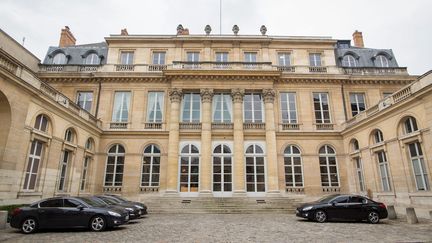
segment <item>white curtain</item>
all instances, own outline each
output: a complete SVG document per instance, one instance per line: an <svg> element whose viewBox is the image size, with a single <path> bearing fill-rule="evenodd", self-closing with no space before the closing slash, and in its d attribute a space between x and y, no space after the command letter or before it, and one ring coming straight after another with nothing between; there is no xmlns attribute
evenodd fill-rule
<svg viewBox="0 0 432 243"><path fill-rule="evenodd" d="M164 93L162 92L158 92L157 95L157 103L155 107L156 112L160 112L160 116L159 117L157 113L156 115L156 122L162 122L163 116L163 109Z"/></svg>
<svg viewBox="0 0 432 243"><path fill-rule="evenodd" d="M147 121L150 122L155 122L154 117L155 112L155 107L156 97L155 97L157 93L155 92L149 92L148 98L147 111Z"/></svg>
<svg viewBox="0 0 432 243"><path fill-rule="evenodd" d="M120 121L121 116L120 111L122 100L122 93L120 92L116 92L115 95L114 99L114 103L112 117L112 121L116 122Z"/></svg>
<svg viewBox="0 0 432 243"><path fill-rule="evenodd" d="M228 110L229 115L230 115L229 119L230 121L234 120L232 118L232 99L230 95L229 94L225 94L224 96L223 94L224 102ZM226 116L225 119L227 119Z"/></svg>
<svg viewBox="0 0 432 243"><path fill-rule="evenodd" d="M217 118L216 115L217 109L216 111L217 105L220 99L220 95L215 95L212 103L212 112L213 110L212 115L213 119L211 119L215 122L220 122L215 118Z"/></svg>

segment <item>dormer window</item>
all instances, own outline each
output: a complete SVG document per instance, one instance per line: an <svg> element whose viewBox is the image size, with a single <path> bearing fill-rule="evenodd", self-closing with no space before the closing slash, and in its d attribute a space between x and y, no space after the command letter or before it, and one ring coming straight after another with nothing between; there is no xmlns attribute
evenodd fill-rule
<svg viewBox="0 0 432 243"><path fill-rule="evenodd" d="M378 55L377 57L376 55L375 62L375 66L377 67L384 68L388 68L389 66L389 61L387 57L383 55Z"/></svg>
<svg viewBox="0 0 432 243"><path fill-rule="evenodd" d="M358 64L356 58L355 60L354 56L347 54L349 55L345 55L342 60L342 66L347 67L357 67Z"/></svg>
<svg viewBox="0 0 432 243"><path fill-rule="evenodd" d="M100 64L100 60L99 56L95 53L93 53L89 54L85 59L85 63L83 64L90 65L96 65Z"/></svg>
<svg viewBox="0 0 432 243"><path fill-rule="evenodd" d="M53 57L52 64L61 65L63 65L67 63L67 58L65 54L63 53L58 53Z"/></svg>

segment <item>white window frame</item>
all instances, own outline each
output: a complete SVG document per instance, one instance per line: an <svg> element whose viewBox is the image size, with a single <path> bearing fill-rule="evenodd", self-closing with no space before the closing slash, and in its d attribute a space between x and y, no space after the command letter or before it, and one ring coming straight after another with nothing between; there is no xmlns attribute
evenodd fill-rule
<svg viewBox="0 0 432 243"><path fill-rule="evenodd" d="M281 66L287 67L291 66L291 53L287 52L279 52L278 55L278 65Z"/></svg>
<svg viewBox="0 0 432 243"><path fill-rule="evenodd" d="M233 142L221 141L214 141L212 144L212 175L211 179L212 187L212 191L214 196L219 197L231 196L233 191L234 191L234 157ZM224 185L225 181L222 175L225 175L224 168L225 165L224 160L221 159L221 191L214 191L214 177L213 179L214 171L214 158L216 157L230 157L231 159L231 191L225 191L224 189ZM214 153L214 151L217 146L222 146L222 153ZM227 146L230 149L231 153L223 153L223 146Z"/></svg>
<svg viewBox="0 0 432 243"><path fill-rule="evenodd" d="M67 191L69 177L68 172L69 174L69 168L68 168L73 155L72 151L67 150L63 150L60 163L59 176L59 178L57 190L58 191L62 192ZM66 160L65 162L65 158L66 156ZM66 191L65 189L66 186Z"/></svg>
<svg viewBox="0 0 432 243"><path fill-rule="evenodd" d="M376 144L380 143L384 141L384 137L382 131L380 129L376 129L373 134L373 138L375 143Z"/></svg>
<svg viewBox="0 0 432 243"><path fill-rule="evenodd" d="M104 179L103 183L104 187L122 187L123 185L125 162L126 162L126 150L123 145L119 144L114 144L109 147L107 154L106 162L105 167ZM106 180L108 161L110 156L114 156L113 173L112 181L111 182L107 184ZM118 160L119 157L123 157L123 171L121 174L122 179L121 181L121 185L115 185L116 179L119 174L117 174L117 170ZM117 146L115 151L114 153L110 153L109 151L113 146ZM118 151L120 146L124 148L125 153L121 153Z"/></svg>
<svg viewBox="0 0 432 243"><path fill-rule="evenodd" d="M256 63L257 61L257 54L258 56L257 52L256 52L250 51L252 52L244 52L244 62L249 63Z"/></svg>
<svg viewBox="0 0 432 243"><path fill-rule="evenodd" d="M229 52L216 52L215 55L215 62L222 63L227 63L229 59Z"/></svg>
<svg viewBox="0 0 432 243"><path fill-rule="evenodd" d="M355 116L368 108L366 106L365 93L358 92L354 92L349 94L350 100L351 114L353 118ZM359 100L360 97L358 96L362 96L363 98L363 103L364 109L362 110L361 111L360 106L361 102ZM356 110L353 110L353 105L357 106L356 107Z"/></svg>
<svg viewBox="0 0 432 243"><path fill-rule="evenodd" d="M386 153L384 150L381 150L376 152L376 156L379 172L379 176L381 183L381 190L384 192L388 192L392 191L392 186L390 180L390 176L389 165Z"/></svg>
<svg viewBox="0 0 432 243"><path fill-rule="evenodd" d="M196 51L189 51L186 53L187 58L187 62L192 62L194 63L199 62L200 58L200 52Z"/></svg>
<svg viewBox="0 0 432 243"><path fill-rule="evenodd" d="M80 187L80 191L86 191L87 187L88 176L90 164L91 160L92 162L92 157L88 156L84 156L83 165L82 173L81 176Z"/></svg>
<svg viewBox="0 0 432 243"><path fill-rule="evenodd" d="M49 127L49 121L47 117L43 114L40 114L36 117L35 122L34 129L35 127L35 129L43 132L47 132ZM45 130L42 130L42 126L44 121L46 122L46 125Z"/></svg>
<svg viewBox="0 0 432 243"><path fill-rule="evenodd" d="M233 105L231 95L227 93L215 93L213 97L212 104L213 107L212 112L212 121L218 123L232 123L233 119ZM215 117L218 112L217 107L217 103L219 100L221 107L220 111L219 109L220 115L220 119L216 121ZM230 115L229 120L225 122L225 110L226 112L227 110ZM228 96L228 100L232 103L225 105L225 103L226 99L224 98ZM227 109L225 109L225 106L227 106Z"/></svg>
<svg viewBox="0 0 432 243"><path fill-rule="evenodd" d="M361 157L354 157L353 160L355 165L357 182L358 182L358 188L360 192L362 192L366 191L366 187L364 177L363 167L363 163Z"/></svg>
<svg viewBox="0 0 432 243"><path fill-rule="evenodd" d="M417 191L429 191L430 189L428 175L422 148L420 142L416 141L415 142L408 144L408 151L412 167L412 169ZM416 174L414 163L416 162L418 163L418 167L420 171L420 174ZM411 154L411 148L410 148L413 144L416 154L416 155ZM421 183L424 185L421 189L417 178L418 177L420 177Z"/></svg>
<svg viewBox="0 0 432 243"><path fill-rule="evenodd" d="M201 180L201 144L200 142L192 141L181 141L179 144L179 149L178 170L178 191L181 197L182 196L197 196L199 195ZM197 192L191 192L190 189L191 166L191 160L190 160L192 156L194 157L198 157L199 161L198 166L198 185ZM183 156L188 158L188 168L189 172L188 177L188 191L186 192L181 192L181 159ZM183 148L188 145L192 145L194 146L198 149L198 153L185 153L185 154L181 152Z"/></svg>
<svg viewBox="0 0 432 243"><path fill-rule="evenodd" d="M281 92L280 94L281 114L281 119L282 123L287 124L295 124L299 123L298 120L297 108L297 104L296 100L297 96L295 92ZM294 108L295 110L293 112L290 108L290 95L293 95L294 97ZM285 106L284 108L284 103L282 99L283 96L285 96L286 100ZM284 119L284 112L288 113L287 114L288 120ZM295 114L295 119L292 118L291 115L292 112L296 113Z"/></svg>
<svg viewBox="0 0 432 243"><path fill-rule="evenodd" d="M93 103L93 91L77 91L76 102L77 105L81 108L89 112L91 112ZM84 93L84 98L81 102L80 99L80 98ZM86 106L89 104L87 103L91 104L89 105L89 109L86 109ZM87 94L91 94L91 96L92 97L88 98ZM82 102L81 104L79 103Z"/></svg>
<svg viewBox="0 0 432 243"><path fill-rule="evenodd" d="M403 124L404 129L405 133L405 134L409 134L418 131L418 125L415 118L411 116L410 116L408 117L407 117ZM411 129L411 131L408 130Z"/></svg>
<svg viewBox="0 0 432 243"><path fill-rule="evenodd" d="M248 112L252 112L252 120L250 121L246 121L246 111L245 106L246 102L244 97L243 102L243 121L247 123L265 123L265 119L264 104L263 95L259 93L255 93L253 92L251 93L247 93L243 96L246 97L247 95L251 95L252 99L252 106L250 111ZM260 96L260 100L261 108L260 106L261 112L262 121L258 121L255 117L255 113L256 109L254 102L255 103L253 97L254 99L254 95L258 95Z"/></svg>
<svg viewBox="0 0 432 243"><path fill-rule="evenodd" d="M326 161L326 166L325 164L327 171L326 175L328 178L328 185L326 186L323 185L323 181L321 179L321 186L324 187L340 187L340 180L338 164L336 151L332 146L328 145L324 145L319 148L325 147L325 154L319 153L319 159L322 157L324 157ZM337 182L336 183L331 180L331 176L330 167L332 166L336 167ZM334 157L335 161L335 165L330 165L329 161L329 157ZM322 166L320 162L319 160L320 172L320 180L323 175L322 171L321 173L321 168ZM334 153L329 153L328 148L330 147L332 150L333 148Z"/></svg>
<svg viewBox="0 0 432 243"><path fill-rule="evenodd" d="M381 54L381 55L376 56L375 63L378 64L377 67L382 68L388 68L389 66L389 60L386 56Z"/></svg>
<svg viewBox="0 0 432 243"><path fill-rule="evenodd" d="M112 115L112 121L115 122L128 122L129 120L129 115L131 106L131 102L132 94L130 91L115 91L114 94L114 99ZM120 107L120 111L117 113L120 114L120 117L116 117L115 105L116 103L116 94L121 94L120 103L121 101ZM127 107L128 110L126 119L123 117L122 116L124 109L125 95L128 94L129 94L128 102Z"/></svg>
<svg viewBox="0 0 432 243"><path fill-rule="evenodd" d="M95 53L91 53L85 57L84 62L85 65L96 65L100 64L100 57Z"/></svg>
<svg viewBox="0 0 432 243"><path fill-rule="evenodd" d="M134 51L121 51L120 54L120 64L123 65L133 65L134 63ZM125 60L123 63L123 58L125 55Z"/></svg>
<svg viewBox="0 0 432 243"><path fill-rule="evenodd" d="M52 60L52 64L57 65L66 65L68 60L67 61L67 57L64 53L60 52L54 55Z"/></svg>
<svg viewBox="0 0 432 243"><path fill-rule="evenodd" d="M166 63L166 52L164 51L153 51L152 64L155 65L165 65Z"/></svg>
<svg viewBox="0 0 432 243"><path fill-rule="evenodd" d="M342 66L347 67L357 67L358 64L356 59L353 55L349 54L348 54L344 56L343 55L342 62Z"/></svg>
<svg viewBox="0 0 432 243"><path fill-rule="evenodd" d="M30 144L30 149L25 173L23 185L23 190L26 191L33 191L36 189L39 171L39 168L41 168L42 161L44 150L44 145L45 144L40 141L35 139ZM30 188L31 176L35 176L34 188ZM33 172L33 168L35 165L35 160L39 160L36 171L37 172ZM36 153L38 148L38 144L40 147L40 153L38 156ZM33 148L33 144L34 142L35 146ZM26 178L28 178L27 183L26 182Z"/></svg>
<svg viewBox="0 0 432 243"><path fill-rule="evenodd" d="M181 117L181 122L191 122L189 123L196 122L201 122L201 105L202 107L201 101L201 97L199 93L195 93L191 92L192 93L187 93L183 94L182 102ZM199 101L199 115L198 120L196 120L194 121L195 118L193 116L193 105L194 97L198 97ZM190 112L189 117L185 117L184 110L186 95L190 95L189 103L190 101L189 112Z"/></svg>
<svg viewBox="0 0 432 243"><path fill-rule="evenodd" d="M159 146L155 144L148 144L144 149L142 159L141 169L140 186L143 187L159 187L160 185L160 181L161 161L161 151ZM149 156L150 160L149 169L149 173L144 173L143 168L144 170L144 158ZM145 182L143 182L143 178L144 174L148 174L149 178L149 180ZM157 174L158 176L158 181L156 182L153 181L153 175L154 175ZM151 147L151 151L150 153L146 153L145 151L149 146L153 146ZM154 172L154 166L160 166L159 167L159 172ZM159 159L159 164L157 165L155 163L155 158L158 157ZM155 148L159 150L159 154L155 152ZM144 185L144 183L148 184L149 185ZM153 185L155 183L158 185Z"/></svg>
<svg viewBox="0 0 432 243"><path fill-rule="evenodd" d="M322 57L321 53L309 53L309 58L310 66L313 67L321 67L322 65Z"/></svg>
<svg viewBox="0 0 432 243"><path fill-rule="evenodd" d="M329 94L326 92L313 92L312 98L314 111L315 123L320 124L331 124L332 122L332 118L331 114L330 103ZM315 110L315 104L314 97L316 93L318 96L319 103L320 107L320 110L319 111L321 115L321 119L319 121L316 115L317 110ZM324 111L323 104L323 95L325 95L327 99L327 103L328 109L327 111ZM329 118L327 123L326 120L324 117L325 112L328 112L328 116Z"/></svg>
<svg viewBox="0 0 432 243"><path fill-rule="evenodd" d="M147 122L154 123L162 123L164 118L164 103L165 93L162 91L150 91L148 92L147 105ZM161 116L160 120L157 120L157 110L156 108L159 102L159 97L162 96L162 99L160 105L159 103L160 108ZM150 103L151 95L152 94L154 94L153 98L155 99L153 107L150 107L151 101ZM153 112L153 117L150 117L151 112Z"/></svg>
<svg viewBox="0 0 432 243"><path fill-rule="evenodd" d="M285 178L284 176L285 186L288 188L304 188L304 174L302 157L300 148L296 145L290 144L285 147L284 154L284 172ZM297 182L295 178L296 175L300 175L299 174L294 172L296 167L300 167L301 171L300 176L301 174L301 186L297 186ZM286 172L287 167L291 167L291 171L292 181L291 180L292 185L288 185L288 181L286 181L286 176L290 174ZM300 160L300 165L295 165L294 162L294 157L299 158ZM286 165L285 163L285 159L286 159L289 158L291 162L291 165ZM285 153L285 150L289 147L291 147L291 153ZM299 151L299 153L293 153L293 147L297 148Z"/></svg>
<svg viewBox="0 0 432 243"><path fill-rule="evenodd" d="M245 187L247 195L252 197L257 196L263 196L268 190L268 183L267 168L267 164L266 155L267 157L266 148L266 143L261 141L249 141L244 143L244 163L245 175L244 179ZM255 191L253 192L248 192L247 189L247 180L246 165L247 167L246 158L246 157L251 156L254 158L254 167L256 170L256 157L263 157L264 163L264 185L265 190L262 192L257 192L256 189L256 182L257 184L256 175L256 171L254 174L255 187ZM260 154L255 153L251 154L247 154L246 152L247 148L252 145L260 146L264 153Z"/></svg>

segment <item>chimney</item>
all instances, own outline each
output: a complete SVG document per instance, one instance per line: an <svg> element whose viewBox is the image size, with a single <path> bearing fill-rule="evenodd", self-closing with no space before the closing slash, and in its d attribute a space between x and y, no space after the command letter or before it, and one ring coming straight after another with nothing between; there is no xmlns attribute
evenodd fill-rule
<svg viewBox="0 0 432 243"><path fill-rule="evenodd" d="M127 36L128 34L128 32L126 28L122 29L121 30L121 35L123 36Z"/></svg>
<svg viewBox="0 0 432 243"><path fill-rule="evenodd" d="M59 47L75 46L76 40L69 28L68 26L64 26L66 27L63 29L61 29L61 34L59 43Z"/></svg>
<svg viewBox="0 0 432 243"><path fill-rule="evenodd" d="M354 46L357 47L363 48L364 46L364 44L362 32L359 32L357 29L353 34L353 36Z"/></svg>

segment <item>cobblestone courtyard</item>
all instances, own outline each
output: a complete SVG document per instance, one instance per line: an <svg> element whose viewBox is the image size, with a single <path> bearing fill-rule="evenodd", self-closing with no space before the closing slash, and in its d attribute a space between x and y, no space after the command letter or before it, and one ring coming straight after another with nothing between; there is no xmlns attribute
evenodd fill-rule
<svg viewBox="0 0 432 243"><path fill-rule="evenodd" d="M84 230L52 231L44 231L31 235L25 235L12 228L0 231L0 240L11 242L135 242L304 242L309 241L332 242L432 242L432 222L424 221L416 225L410 225L404 222L384 220L378 226L365 223L334 222L321 224L300 219L292 215L258 214L188 214L158 215L154 214L138 220L133 221L129 224L115 229L99 233Z"/></svg>

